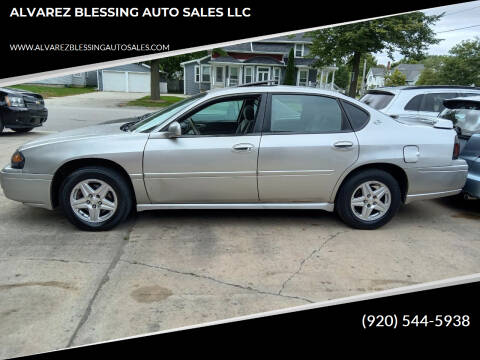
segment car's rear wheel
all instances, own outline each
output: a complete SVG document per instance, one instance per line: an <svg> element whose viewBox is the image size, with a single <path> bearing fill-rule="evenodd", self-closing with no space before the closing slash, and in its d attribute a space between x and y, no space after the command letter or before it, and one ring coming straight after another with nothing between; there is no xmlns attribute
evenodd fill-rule
<svg viewBox="0 0 480 360"><path fill-rule="evenodd" d="M337 213L344 222L352 227L359 229L376 229L386 224L396 213L401 203L401 192L399 184L391 174L382 170L376 169L370 169L358 173L348 178L342 186L337 197L335 207Z"/></svg>
<svg viewBox="0 0 480 360"><path fill-rule="evenodd" d="M25 133L30 131L34 128L31 127L29 128L14 128L13 130L16 132L21 133Z"/></svg>
<svg viewBox="0 0 480 360"><path fill-rule="evenodd" d="M85 230L98 231L111 229L126 219L133 205L130 188L126 180L117 172L109 168L97 167L84 167L70 174L63 182L60 188L59 197L59 201L69 221L81 229Z"/></svg>

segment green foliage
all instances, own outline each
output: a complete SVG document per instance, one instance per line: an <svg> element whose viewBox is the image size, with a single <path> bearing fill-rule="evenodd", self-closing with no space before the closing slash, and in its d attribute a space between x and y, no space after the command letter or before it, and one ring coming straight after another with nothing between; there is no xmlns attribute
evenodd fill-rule
<svg viewBox="0 0 480 360"><path fill-rule="evenodd" d="M292 48L289 53L288 61L284 80L284 85L295 85L295 73L294 56L294 52L293 48Z"/></svg>
<svg viewBox="0 0 480 360"><path fill-rule="evenodd" d="M448 56L431 56L424 61L425 68L416 84L420 85L464 85L468 86L473 85L480 86L480 37L473 40L469 40L463 41L451 49Z"/></svg>
<svg viewBox="0 0 480 360"><path fill-rule="evenodd" d="M215 54L219 56L228 56L228 53L224 50L221 48L216 48L212 50L212 54Z"/></svg>
<svg viewBox="0 0 480 360"><path fill-rule="evenodd" d="M357 54L375 53L385 51L392 58L395 51L410 59L422 59L430 44L435 44L439 42L430 26L436 23L442 15L436 15L428 16L421 12L415 12L402 15L318 30L309 33L313 42L310 49L312 55L318 58L316 66L324 66L335 63L340 64L346 63L350 59L354 59ZM356 89L361 62L353 65L354 79L353 85ZM350 96L355 96L355 90L350 88Z"/></svg>
<svg viewBox="0 0 480 360"><path fill-rule="evenodd" d="M165 72L170 80L171 79L175 78L177 73L184 71L180 64L184 62L200 58L208 55L207 51L198 52L169 57L161 59L159 59L160 70Z"/></svg>
<svg viewBox="0 0 480 360"><path fill-rule="evenodd" d="M401 72L397 69L396 68L393 72L385 76L385 83L384 81L385 86L401 86L406 84L406 75Z"/></svg>

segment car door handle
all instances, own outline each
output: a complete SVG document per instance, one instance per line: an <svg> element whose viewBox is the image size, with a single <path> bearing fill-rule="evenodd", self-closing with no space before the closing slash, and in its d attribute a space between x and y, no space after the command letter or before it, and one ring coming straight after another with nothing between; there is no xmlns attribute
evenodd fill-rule
<svg viewBox="0 0 480 360"><path fill-rule="evenodd" d="M345 149L345 150L349 149L353 147L353 142L349 141L338 141L334 143L333 146L336 149Z"/></svg>
<svg viewBox="0 0 480 360"><path fill-rule="evenodd" d="M251 152L254 147L254 145L249 143L241 143L233 146L232 149L235 152Z"/></svg>

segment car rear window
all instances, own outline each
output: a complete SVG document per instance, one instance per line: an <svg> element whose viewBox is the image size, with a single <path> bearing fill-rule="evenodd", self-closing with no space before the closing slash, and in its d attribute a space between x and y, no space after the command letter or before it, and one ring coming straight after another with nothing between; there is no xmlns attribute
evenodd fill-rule
<svg viewBox="0 0 480 360"><path fill-rule="evenodd" d="M272 98L269 132L280 133L323 133L340 132L349 130L349 125L336 99L328 97L312 95L293 95L274 94Z"/></svg>
<svg viewBox="0 0 480 360"><path fill-rule="evenodd" d="M409 102L408 102L404 108L404 110L417 111L419 111L420 106L424 95L422 94L414 96Z"/></svg>
<svg viewBox="0 0 480 360"><path fill-rule="evenodd" d="M348 102L342 100L342 104L345 111L346 112L351 124L353 129L357 131L363 128L368 122L369 118L369 114L365 111L354 105Z"/></svg>
<svg viewBox="0 0 480 360"><path fill-rule="evenodd" d="M457 97L458 95L455 93L431 93L427 94L424 94L421 104L418 111L433 112L438 113L445 109L443 105L443 100Z"/></svg>
<svg viewBox="0 0 480 360"><path fill-rule="evenodd" d="M394 95L394 94L384 92L380 93L368 93L359 100L366 104L378 110L384 109L391 101L393 99Z"/></svg>

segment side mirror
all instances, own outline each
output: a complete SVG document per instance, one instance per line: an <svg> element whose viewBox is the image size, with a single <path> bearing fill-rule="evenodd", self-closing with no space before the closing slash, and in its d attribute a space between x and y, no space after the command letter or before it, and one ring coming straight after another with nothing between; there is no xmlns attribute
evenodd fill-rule
<svg viewBox="0 0 480 360"><path fill-rule="evenodd" d="M168 128L167 137L171 138L175 138L180 136L182 135L182 131L181 126L177 121L175 121L171 123Z"/></svg>

